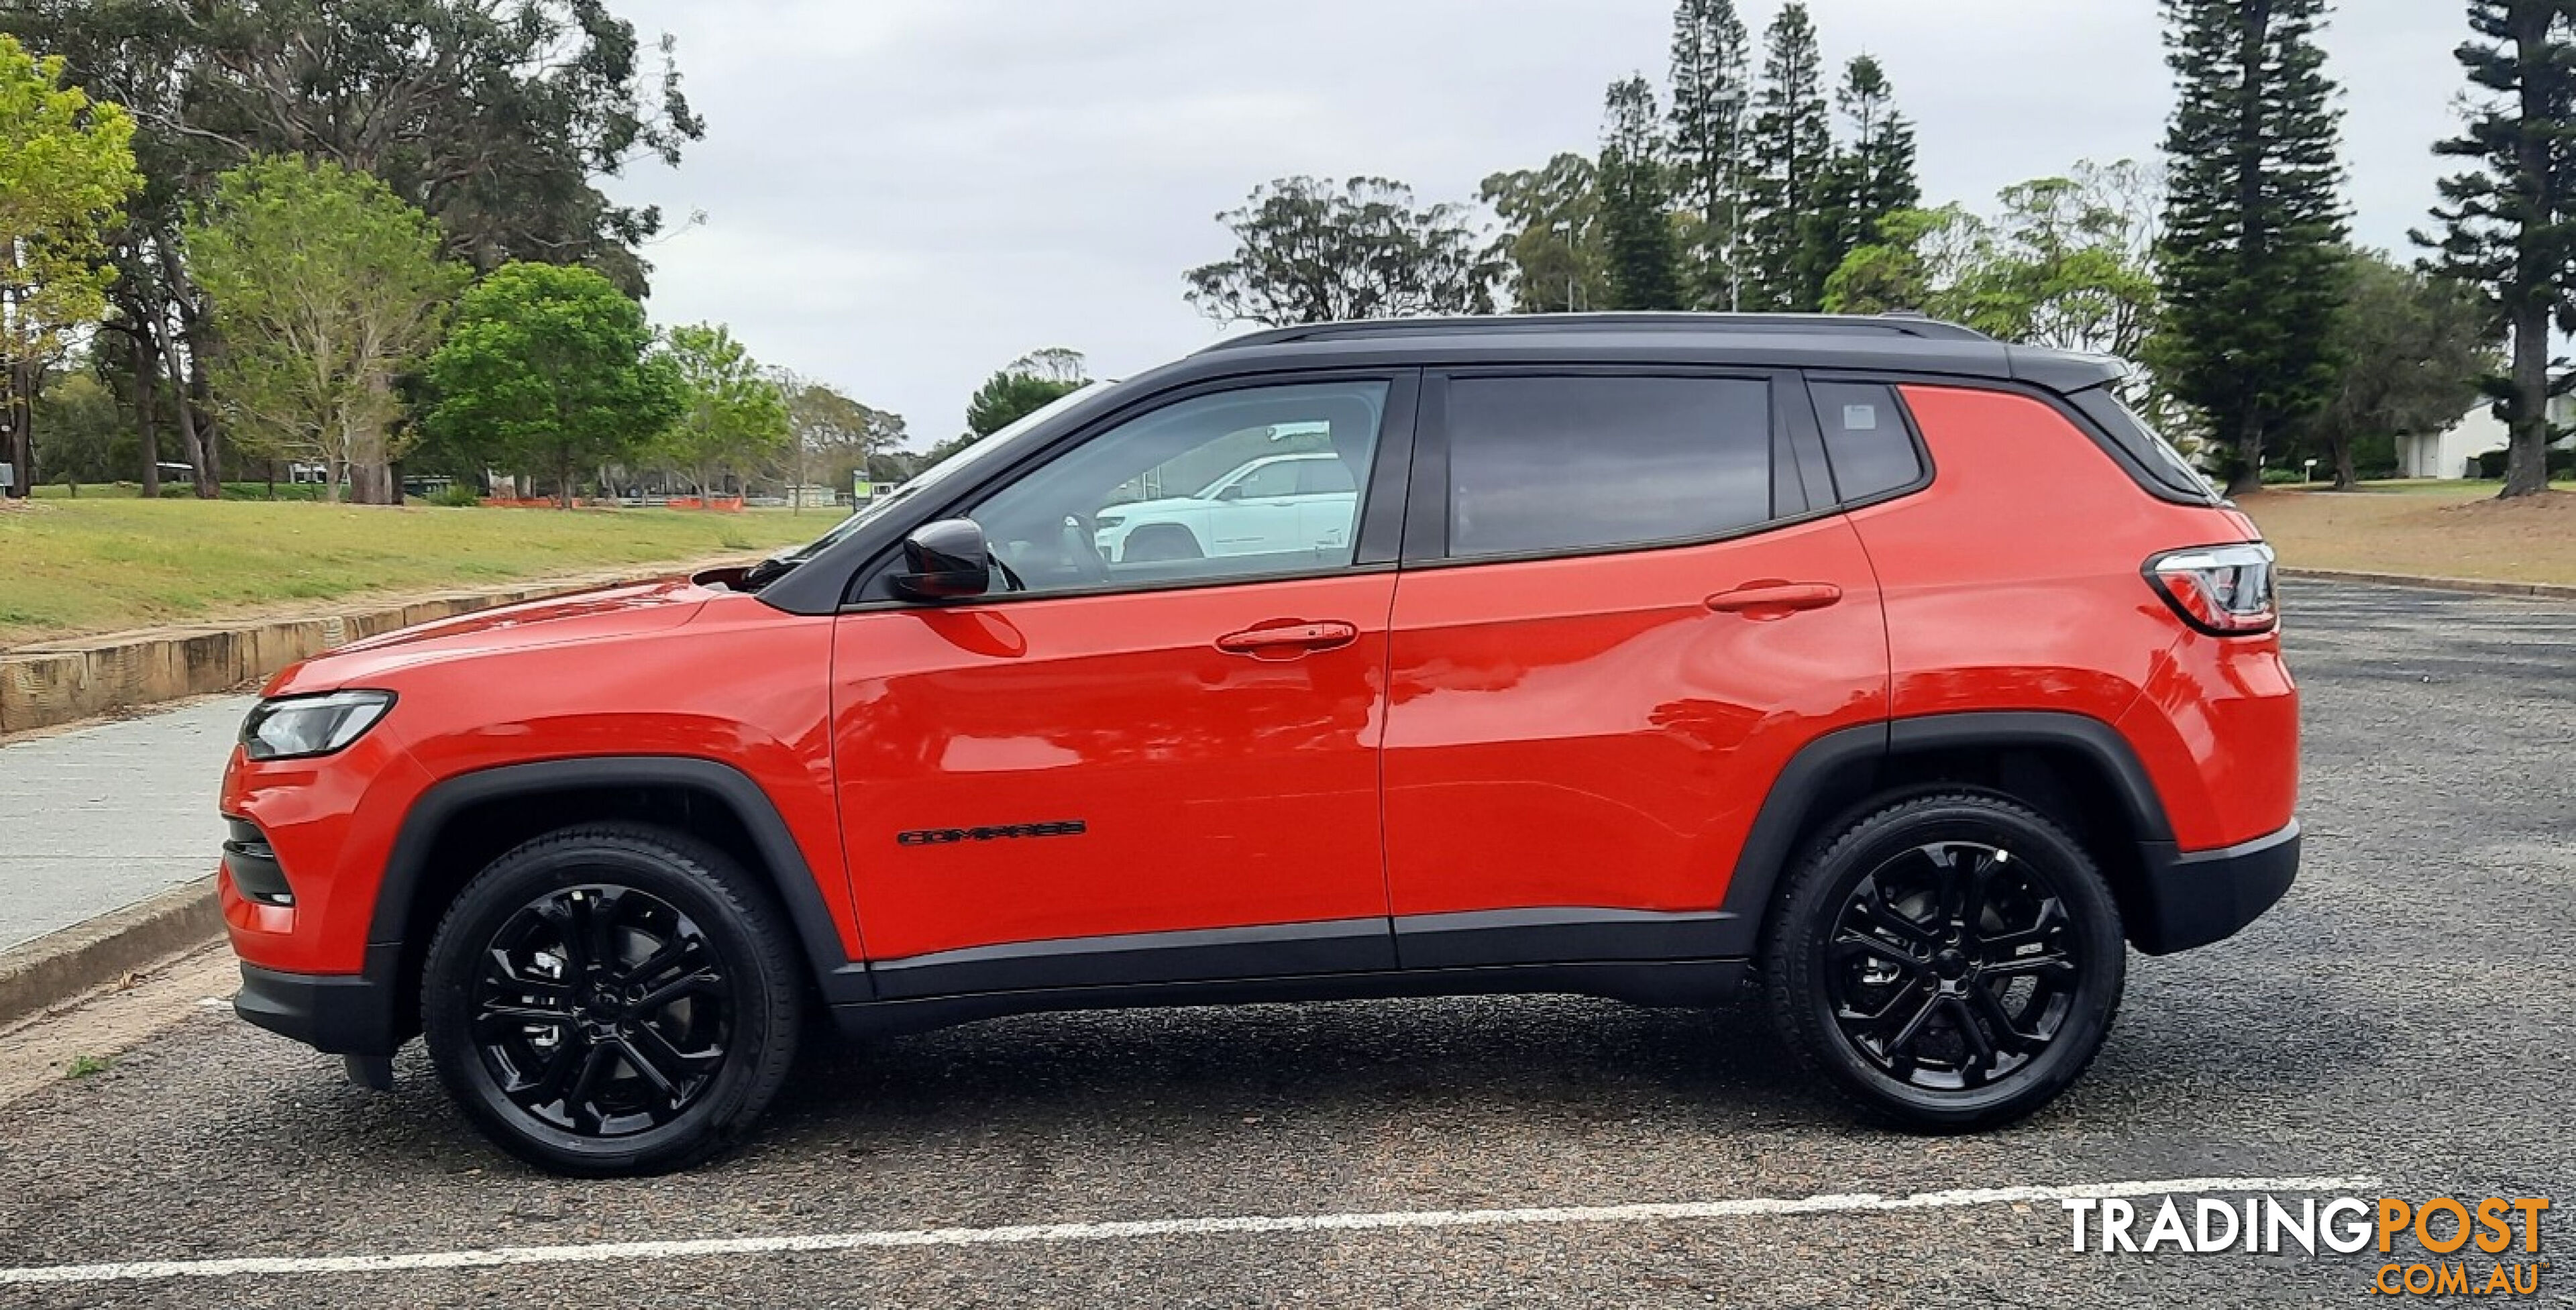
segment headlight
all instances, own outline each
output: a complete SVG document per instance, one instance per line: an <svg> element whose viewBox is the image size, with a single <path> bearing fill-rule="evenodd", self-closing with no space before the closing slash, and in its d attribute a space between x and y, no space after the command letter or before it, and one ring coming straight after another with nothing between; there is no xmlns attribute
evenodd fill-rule
<svg viewBox="0 0 2576 1310"><path fill-rule="evenodd" d="M1103 533L1123 526L1125 519L1123 515L1111 514L1101 514L1094 517L1095 527Z"/></svg>
<svg viewBox="0 0 2576 1310"><path fill-rule="evenodd" d="M357 690L263 701L252 710L243 724L240 740L248 760L263 761L327 755L347 747L374 725L394 702L394 694L386 691Z"/></svg>

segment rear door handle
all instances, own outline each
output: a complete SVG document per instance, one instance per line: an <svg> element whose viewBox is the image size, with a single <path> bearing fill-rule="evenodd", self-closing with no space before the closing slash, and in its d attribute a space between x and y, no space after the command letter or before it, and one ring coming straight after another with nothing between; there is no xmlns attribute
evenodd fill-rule
<svg viewBox="0 0 2576 1310"><path fill-rule="evenodd" d="M1705 603L1710 610L1723 613L1739 613L1756 618L1783 617L1792 612L1822 608L1837 603L1842 597L1841 588L1830 583L1798 583L1764 580L1708 596Z"/></svg>
<svg viewBox="0 0 2576 1310"><path fill-rule="evenodd" d="M1274 659L1292 658L1310 652L1327 650L1350 644L1358 637L1357 625L1340 621L1290 622L1233 632L1215 639L1216 648L1227 653Z"/></svg>

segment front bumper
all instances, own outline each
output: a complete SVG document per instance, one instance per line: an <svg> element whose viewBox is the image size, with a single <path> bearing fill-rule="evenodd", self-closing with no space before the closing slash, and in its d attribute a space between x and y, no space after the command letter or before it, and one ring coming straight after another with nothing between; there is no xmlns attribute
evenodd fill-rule
<svg viewBox="0 0 2576 1310"><path fill-rule="evenodd" d="M2294 881L2299 863L2302 831L2296 819L2274 833L2222 849L2182 853L2169 842L2141 843L2142 878L2124 907L2130 939L2145 954L2162 955L2206 945L2231 936L2279 901Z"/></svg>
<svg viewBox="0 0 2576 1310"><path fill-rule="evenodd" d="M369 945L363 974L325 975L283 972L242 962L242 986L233 1003L237 1014L245 1021L331 1054L377 1057L391 1056L416 1030L415 1017L405 1014L397 978L401 947L397 944Z"/></svg>

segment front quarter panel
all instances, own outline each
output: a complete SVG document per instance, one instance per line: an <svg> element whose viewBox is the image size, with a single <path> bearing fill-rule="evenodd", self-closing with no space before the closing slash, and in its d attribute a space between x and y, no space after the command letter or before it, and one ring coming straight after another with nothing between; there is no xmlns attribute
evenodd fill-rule
<svg viewBox="0 0 2576 1310"><path fill-rule="evenodd" d="M379 726L345 752L317 760L250 763L236 749L223 790L223 810L261 824L297 892L293 909L250 904L226 889L224 903L236 950L248 963L297 972L346 973L361 967L378 888L404 818L438 782L505 765L600 756L679 756L717 761L743 772L771 799L818 883L838 935L853 959L860 951L840 852L827 740L831 620L783 614L749 596L717 594L686 623L608 637L479 650L470 658L433 658L407 665L380 662L334 682L392 690L399 701ZM305 676L322 677L326 659Z"/></svg>

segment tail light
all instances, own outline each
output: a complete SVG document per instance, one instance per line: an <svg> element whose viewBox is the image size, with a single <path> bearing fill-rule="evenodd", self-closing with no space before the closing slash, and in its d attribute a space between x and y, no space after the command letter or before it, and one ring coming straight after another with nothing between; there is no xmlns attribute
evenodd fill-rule
<svg viewBox="0 0 2576 1310"><path fill-rule="evenodd" d="M2273 630L2278 620L2274 583L2274 551L2258 542L2170 551L2151 558L2145 566L2144 574L2173 609L2195 629L2215 635L2245 635Z"/></svg>

